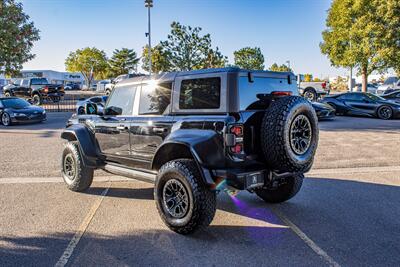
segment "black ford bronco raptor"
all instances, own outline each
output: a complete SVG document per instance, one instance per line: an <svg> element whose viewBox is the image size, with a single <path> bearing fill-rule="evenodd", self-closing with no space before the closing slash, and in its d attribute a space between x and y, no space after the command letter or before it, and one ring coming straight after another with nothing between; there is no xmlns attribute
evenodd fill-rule
<svg viewBox="0 0 400 267"><path fill-rule="evenodd" d="M297 95L296 77L290 72L253 71L234 68L224 68L184 72L166 73L158 75L137 77L122 81L113 90L102 112L98 111L95 104L89 102L85 107L85 114L71 117L61 137L68 141L62 154L62 175L69 189L76 191L84 191L90 187L95 169L102 169L111 173L155 183L154 196L160 216L169 228L181 234L191 233L200 226L210 224L216 211L216 193L222 190L246 190L253 192L265 201L271 203L283 202L291 198L300 190L305 173L311 168L318 143L318 132L317 117L310 103Z"/></svg>

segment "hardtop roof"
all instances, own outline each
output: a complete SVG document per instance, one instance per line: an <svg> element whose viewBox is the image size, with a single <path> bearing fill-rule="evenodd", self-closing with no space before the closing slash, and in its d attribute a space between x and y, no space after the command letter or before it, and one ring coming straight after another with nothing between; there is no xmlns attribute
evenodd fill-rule
<svg viewBox="0 0 400 267"><path fill-rule="evenodd" d="M122 86L125 84L135 83L142 82L149 80L157 80L162 82L173 81L176 77L183 76L202 74L223 73L233 73L250 72L254 74L262 74L272 76L276 76L276 78L281 77L283 78L289 75L294 76L293 72L278 72L263 70L251 70L243 69L235 67L228 67L224 68L216 68L196 70L187 71L171 72L167 72L159 74L147 75L130 78L123 80L117 84Z"/></svg>

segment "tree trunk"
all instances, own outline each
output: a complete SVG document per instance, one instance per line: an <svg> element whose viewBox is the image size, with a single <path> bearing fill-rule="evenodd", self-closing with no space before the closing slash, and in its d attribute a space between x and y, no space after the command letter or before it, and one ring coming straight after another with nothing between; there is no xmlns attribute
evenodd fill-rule
<svg viewBox="0 0 400 267"><path fill-rule="evenodd" d="M368 77L367 68L368 67L364 66L362 68L362 92L367 92Z"/></svg>

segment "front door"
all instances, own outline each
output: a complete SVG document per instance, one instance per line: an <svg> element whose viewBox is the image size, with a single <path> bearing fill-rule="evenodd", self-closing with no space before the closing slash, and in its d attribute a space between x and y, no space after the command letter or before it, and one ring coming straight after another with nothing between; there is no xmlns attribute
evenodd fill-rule
<svg viewBox="0 0 400 267"><path fill-rule="evenodd" d="M133 107L137 86L133 85L129 85L127 86L121 86L114 89L106 105L103 116L99 116L95 123L95 136L102 154L105 156L107 161L123 164L128 164L131 159L130 132L129 134L130 124L132 119Z"/></svg>

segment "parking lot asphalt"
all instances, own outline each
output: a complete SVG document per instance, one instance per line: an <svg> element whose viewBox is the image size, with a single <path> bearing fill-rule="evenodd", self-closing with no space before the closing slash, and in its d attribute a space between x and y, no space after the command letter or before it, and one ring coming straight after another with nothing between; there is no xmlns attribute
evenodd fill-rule
<svg viewBox="0 0 400 267"><path fill-rule="evenodd" d="M152 185L132 180L124 179L99 172L91 189L85 193L69 192L61 182L59 171L59 160L62 142L58 136L69 114L49 114L49 120L45 124L17 126L9 128L0 127L0 266L30 265L51 266L57 265L108 266L244 266L398 266L400 262L400 121L383 121L375 119L342 117L320 123L320 142L313 169L308 173L302 189L297 196L288 202L276 205L266 204L248 192L242 192L233 197L221 192L218 196L218 210L212 225L190 236L177 235L166 228L159 217L153 199Z"/></svg>

